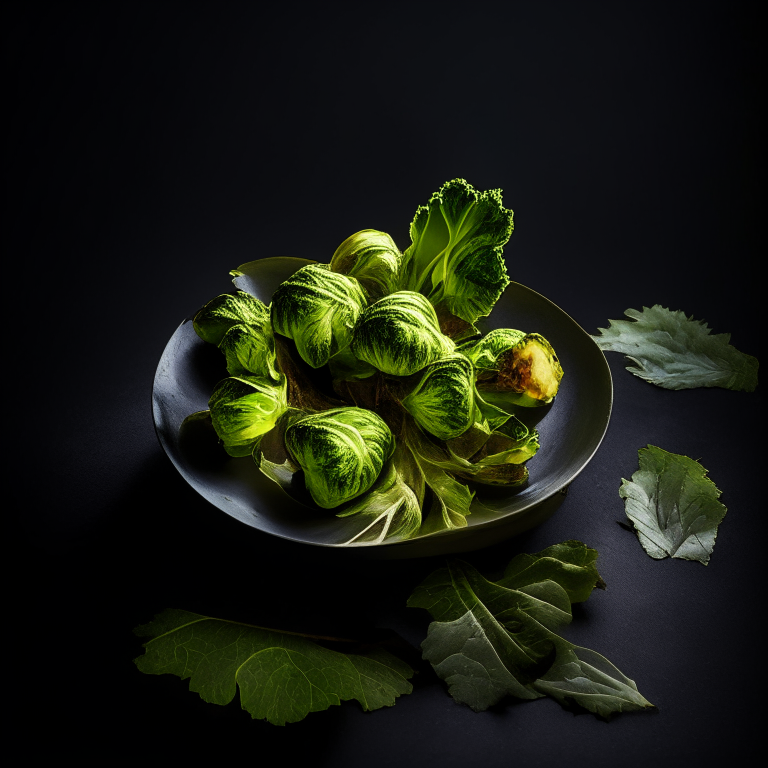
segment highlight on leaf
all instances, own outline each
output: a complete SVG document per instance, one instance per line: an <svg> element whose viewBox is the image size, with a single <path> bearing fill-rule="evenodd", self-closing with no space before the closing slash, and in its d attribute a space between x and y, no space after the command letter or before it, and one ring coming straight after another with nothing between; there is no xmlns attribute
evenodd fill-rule
<svg viewBox="0 0 768 768"><path fill-rule="evenodd" d="M209 401L210 414L213 426L227 453L234 457L250 455L256 442L266 433L270 431L287 407L286 382L284 376L278 384L273 384L260 377L252 376L241 376L223 379L215 388Z"/></svg>
<svg viewBox="0 0 768 768"><path fill-rule="evenodd" d="M600 328L601 335L591 337L602 350L624 353L635 365L626 366L631 373L659 387L676 390L700 387L720 387L733 390L754 391L758 384L758 359L741 352L730 344L730 334L712 334L706 322L688 317L683 311L672 311L657 304L650 308L644 306L642 310L628 309L624 313L633 320L609 320L609 328Z"/></svg>

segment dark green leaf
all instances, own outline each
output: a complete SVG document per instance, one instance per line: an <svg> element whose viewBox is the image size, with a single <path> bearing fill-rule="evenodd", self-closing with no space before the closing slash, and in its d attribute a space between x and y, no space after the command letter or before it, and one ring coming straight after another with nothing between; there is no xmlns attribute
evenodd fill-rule
<svg viewBox="0 0 768 768"><path fill-rule="evenodd" d="M310 712L321 711L344 700L356 699L366 711L394 705L396 697L411 692L412 687L408 680L414 673L410 666L383 649L374 648L361 653L344 653L321 646L310 637L221 620L175 609L167 609L148 624L135 628L136 635L152 638L145 644L145 654L135 659L138 669L149 674L174 674L190 681L189 687L207 702L224 705L230 702L239 687L241 706L255 719L264 719L278 725L301 720Z"/></svg>
<svg viewBox="0 0 768 768"><path fill-rule="evenodd" d="M407 605L427 609L434 618L422 647L424 656L447 685L454 698L478 711L486 709L509 695L524 699L550 695L566 707L575 704L604 718L617 712L652 707L638 692L633 682L597 653L572 645L555 632L571 620L571 601L584 600L595 586L604 586L595 567L596 552L577 541L568 541L533 555L519 555L509 564L503 578L495 583L483 578L473 567L455 560L432 574L415 590Z"/></svg>

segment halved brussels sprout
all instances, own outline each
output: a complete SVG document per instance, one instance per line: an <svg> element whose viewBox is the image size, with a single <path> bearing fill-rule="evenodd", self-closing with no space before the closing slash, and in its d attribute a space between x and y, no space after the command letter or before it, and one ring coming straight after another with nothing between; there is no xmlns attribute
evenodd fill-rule
<svg viewBox="0 0 768 768"><path fill-rule="evenodd" d="M219 344L219 349L225 354L228 373L232 376L249 375L263 376L277 383L281 376L275 368L276 359L275 344L271 326L268 321L263 326L255 327L249 327L242 324L234 325L227 331Z"/></svg>
<svg viewBox="0 0 768 768"><path fill-rule="evenodd" d="M356 357L369 363L385 373L392 375L407 376L417 372L432 362L453 351L455 344L441 333L434 309L428 300L417 292L401 291L386 296L370 306L360 315L354 334L351 348Z"/></svg>
<svg viewBox="0 0 768 768"><path fill-rule="evenodd" d="M333 508L367 491L374 484L385 462L393 453L396 444L387 424L374 412L359 408L346 407L333 409L308 416L293 423L286 429L285 443L292 456L305 472L305 482L315 502L322 508Z"/></svg>
<svg viewBox="0 0 768 768"><path fill-rule="evenodd" d="M462 435L475 421L474 372L471 362L463 355L454 353L428 365L421 373L421 379L414 389L401 402L423 428L440 439L446 440Z"/></svg>
<svg viewBox="0 0 768 768"><path fill-rule="evenodd" d="M239 376L225 379L217 384L209 401L209 407L214 428L228 454L232 456L243 456L250 455L254 446L262 435L271 430L280 416L287 407L286 380L283 376L278 384L271 384L261 377L249 376Z"/></svg>
<svg viewBox="0 0 768 768"><path fill-rule="evenodd" d="M563 374L563 370L553 348L544 337L536 333L523 334L522 332L508 329L498 329L474 344L462 345L461 352L474 361L478 369L477 388L486 400L497 405L512 404L524 406L536 406L550 403L556 397Z"/></svg>
<svg viewBox="0 0 768 768"><path fill-rule="evenodd" d="M312 264L301 268L277 288L272 298L271 317L273 327L276 332L293 339L302 358L313 368L318 368L328 363L329 359L350 344L355 323L368 302L357 280L331 271L327 265Z"/></svg>
<svg viewBox="0 0 768 768"><path fill-rule="evenodd" d="M371 229L366 229L352 235L341 244L332 257L330 267L332 271L354 277L363 285L370 295L381 296L396 290L396 280L401 258L401 253L390 236L386 233Z"/></svg>
<svg viewBox="0 0 768 768"><path fill-rule="evenodd" d="M478 370L498 370L498 359L502 353L511 348L525 337L525 333L518 330L502 328L504 329L494 329L481 339L463 344L457 350L469 358Z"/></svg>
<svg viewBox="0 0 768 768"><path fill-rule="evenodd" d="M193 326L198 336L210 343L219 345L227 331L235 325L239 324L259 328L269 324L269 312L266 306L259 300L253 296L243 291L238 291L234 294L223 294L213 299L197 312L193 320Z"/></svg>

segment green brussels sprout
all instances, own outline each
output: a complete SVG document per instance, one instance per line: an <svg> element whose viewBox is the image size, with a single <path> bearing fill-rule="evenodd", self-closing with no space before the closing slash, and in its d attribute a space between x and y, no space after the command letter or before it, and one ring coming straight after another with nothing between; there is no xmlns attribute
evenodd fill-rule
<svg viewBox="0 0 768 768"><path fill-rule="evenodd" d="M261 377L249 376L240 376L224 379L216 385L209 402L212 424L226 451L232 456L245 456L250 454L262 435L271 430L280 416L287 409L287 384L284 376L278 384L270 384Z"/></svg>
<svg viewBox="0 0 768 768"><path fill-rule="evenodd" d="M351 235L338 248L330 261L330 269L335 272L355 277L371 295L380 296L390 293L396 289L396 280L401 258L401 254L391 237L386 233L371 229L366 229Z"/></svg>
<svg viewBox="0 0 768 768"><path fill-rule="evenodd" d="M394 452L395 442L388 426L378 415L369 410L352 407L342 407L310 415L291 424L285 431L285 443L290 453L305 473L305 483L315 502L322 508L333 508L368 491L377 479L386 461Z"/></svg>
<svg viewBox="0 0 768 768"><path fill-rule="evenodd" d="M350 348L356 357L369 363L385 373L392 375L407 376L417 372L432 362L452 352L455 346L453 342L441 333L434 309L428 300L418 292L400 291L389 295L372 304L360 315Z"/></svg>
<svg viewBox="0 0 768 768"><path fill-rule="evenodd" d="M276 359L275 344L271 326L268 322L261 327L249 327L242 324L234 325L227 331L219 344L219 349L225 354L228 373L232 376L251 375L262 376L276 383L280 380L280 375L275 367Z"/></svg>
<svg viewBox="0 0 768 768"><path fill-rule="evenodd" d="M328 363L329 359L350 344L355 323L368 302L357 280L329 270L327 265L312 264L301 268L278 287L272 298L271 311L272 324L275 331L294 340L300 356L313 368L318 368Z"/></svg>
<svg viewBox="0 0 768 768"><path fill-rule="evenodd" d="M197 312L193 320L193 327L197 334L204 340L213 344L219 345L227 331L234 325L241 324L255 328L259 328L269 324L269 312L266 306L259 300L253 296L243 291L238 291L234 294L223 294L213 299Z"/></svg>
<svg viewBox="0 0 768 768"><path fill-rule="evenodd" d="M500 329L490 333L483 339L461 347L461 351L474 362L478 370L477 387L487 401L494 404L514 404L528 407L550 403L556 396L564 372L553 348L544 337L536 333L523 334L520 330Z"/></svg>
<svg viewBox="0 0 768 768"><path fill-rule="evenodd" d="M472 363L463 355L454 353L428 365L422 372L420 382L401 402L423 428L440 439L447 440L462 435L475 421L474 374Z"/></svg>

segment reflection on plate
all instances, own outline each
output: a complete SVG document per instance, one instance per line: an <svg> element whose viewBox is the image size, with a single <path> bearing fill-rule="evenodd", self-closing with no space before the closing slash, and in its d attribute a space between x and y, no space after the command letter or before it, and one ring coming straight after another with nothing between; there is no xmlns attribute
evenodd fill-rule
<svg viewBox="0 0 768 768"><path fill-rule="evenodd" d="M484 547L531 528L549 517L563 500L566 488L593 457L607 429L612 405L612 384L609 369L602 352L577 323L543 296L519 284L511 282L482 326L484 331L503 326L541 334L553 344L565 372L557 398L551 406L515 411L519 418L539 430L541 448L528 463L529 483L516 493L479 487L466 528L404 541L342 547L377 557L415 557L460 552ZM312 509L291 498L259 471L250 457L231 459L217 446L207 421L182 424L191 413L205 410L215 384L227 375L222 354L197 336L188 317L171 337L158 365L153 388L153 410L155 426L162 447L185 480L210 503L249 526L286 539L307 544L339 548L337 527L341 522L326 510ZM280 257L251 262L245 274L235 279L237 287L252 293L268 304L276 287L299 268L312 261Z"/></svg>

